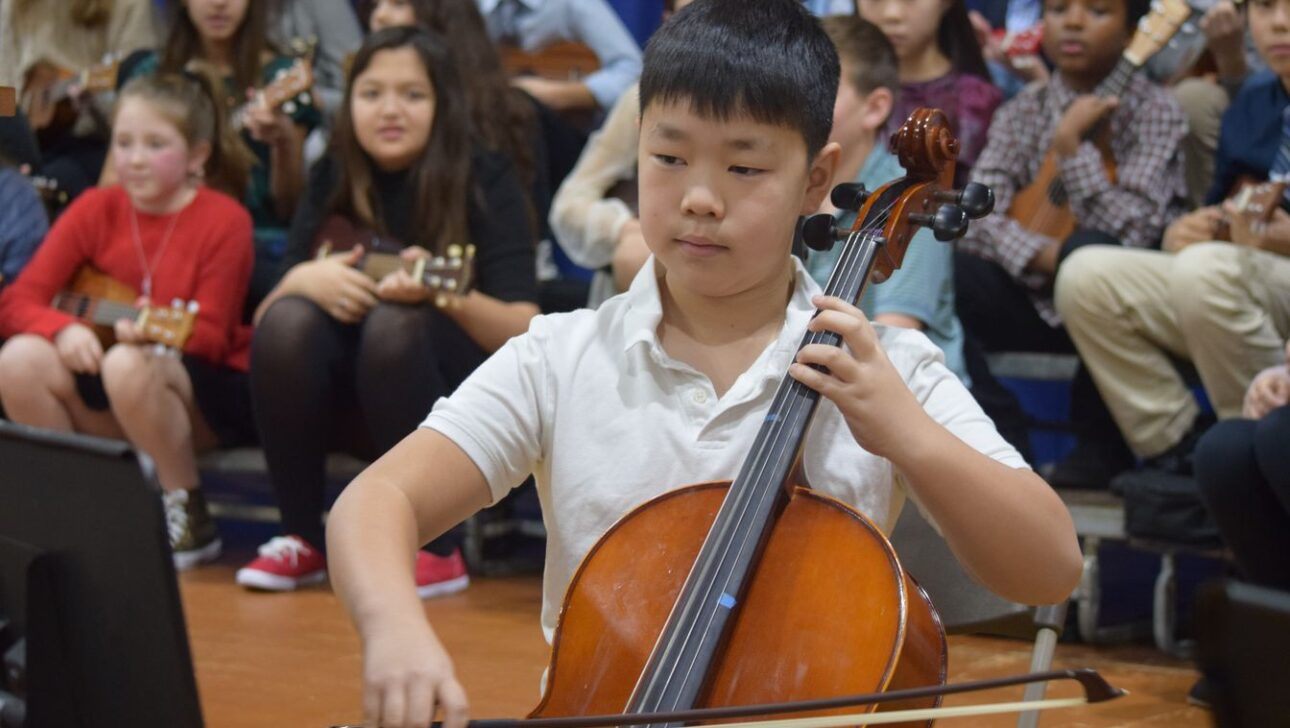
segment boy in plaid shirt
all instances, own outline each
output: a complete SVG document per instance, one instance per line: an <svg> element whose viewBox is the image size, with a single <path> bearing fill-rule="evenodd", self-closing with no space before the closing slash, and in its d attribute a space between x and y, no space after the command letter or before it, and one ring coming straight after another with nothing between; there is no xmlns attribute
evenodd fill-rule
<svg viewBox="0 0 1290 728"><path fill-rule="evenodd" d="M974 394L1011 442L1025 452L1024 420L1015 399L994 380L985 366L984 351L1075 352L1053 304L1052 292L1058 266L1073 250L1089 244L1155 247L1165 226L1185 210L1186 197L1180 144L1186 132L1185 118L1173 97L1140 74L1132 77L1119 98L1101 97L1095 91L1115 67L1147 7L1147 0L1046 0L1044 7L1044 50L1058 69L1049 82L1028 87L996 112L986 147L973 172L973 179L994 189L996 212L972 226L955 259L958 312L969 337L965 352ZM1076 451L1049 476L1058 487L1103 487L1112 475L1133 462L1086 372L1081 369L1073 385L1072 416L1078 439ZM1059 156L1059 175L1076 221L1076 231L1063 241L1028 230L1007 214L1016 194L1031 183L1050 148ZM1085 137L1101 121L1109 123L1109 145L1117 168L1114 181L1107 175L1100 150Z"/></svg>

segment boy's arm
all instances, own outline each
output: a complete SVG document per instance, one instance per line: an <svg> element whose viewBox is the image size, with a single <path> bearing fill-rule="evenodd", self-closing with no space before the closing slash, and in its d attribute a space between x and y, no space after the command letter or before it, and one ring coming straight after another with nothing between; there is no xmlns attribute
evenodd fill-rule
<svg viewBox="0 0 1290 728"><path fill-rule="evenodd" d="M636 150L638 133L639 101L633 87L622 95L600 129L593 133L573 170L560 185L552 202L549 221L561 247L573 261L584 267L598 269L611 263L622 226L635 216L623 201L605 196L616 182L632 177L637 155Z"/></svg>
<svg viewBox="0 0 1290 728"><path fill-rule="evenodd" d="M484 476L462 449L439 432L421 427L368 467L344 490L331 511L326 530L332 586L353 619L364 646L364 717L366 724L389 726L427 726L437 707L443 710L447 728L464 724L467 707L465 692L455 678L449 657L428 624L413 578L415 550L488 504L491 498Z"/></svg>
<svg viewBox="0 0 1290 728"><path fill-rule="evenodd" d="M601 109L610 109L622 93L639 78L641 71L641 52L635 40L606 0L570 0L566 5L574 39L587 45L596 54L601 67L581 81Z"/></svg>
<svg viewBox="0 0 1290 728"><path fill-rule="evenodd" d="M958 559L982 584L1009 600L1030 604L1050 604L1066 599L1079 581L1082 561L1071 517L1053 490L1030 469L1012 467L968 445L957 433L982 439L981 433L991 433L999 448L1008 449L961 383L944 366L929 370L928 359L920 359L908 376L910 384L886 356L871 325L858 309L840 300L821 296L814 302L824 310L807 325L811 331L829 330L841 335L848 349L822 345L805 346L789 373L836 404L861 447L892 462L905 477L915 497L939 527ZM824 366L826 373L810 368L810 364Z"/></svg>
<svg viewBox="0 0 1290 728"><path fill-rule="evenodd" d="M1045 152L1037 147L1037 138L1028 125L1043 111L1034 93L1024 92L999 108L990 127L987 144L972 170L972 180L990 187L996 198L994 212L982 219L973 222L966 237L959 241L959 248L998 263L1015 279L1020 279L1027 274L1032 261L1044 250L1055 243L1053 239L1027 230L1008 214L1016 193L1029 183L1031 156Z"/></svg>
<svg viewBox="0 0 1290 728"><path fill-rule="evenodd" d="M1181 179L1179 162L1181 141L1186 134L1186 121L1177 106L1160 98L1152 98L1148 104L1134 110L1135 123L1121 132L1136 140L1123 158L1117 159L1115 184L1108 178L1101 153L1091 141L1083 141L1075 152L1060 162L1060 178L1068 193L1073 211L1080 227L1094 229L1118 238L1124 246L1146 248L1157 243L1164 221L1164 214L1176 192L1174 182Z"/></svg>

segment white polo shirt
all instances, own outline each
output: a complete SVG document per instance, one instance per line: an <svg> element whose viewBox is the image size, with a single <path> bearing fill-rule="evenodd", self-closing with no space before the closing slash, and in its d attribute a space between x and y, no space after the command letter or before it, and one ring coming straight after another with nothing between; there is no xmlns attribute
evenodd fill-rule
<svg viewBox="0 0 1290 728"><path fill-rule="evenodd" d="M450 397L439 400L423 425L443 433L465 451L486 477L494 502L534 473L547 531L542 627L550 642L568 583L586 553L621 516L644 501L681 486L713 480L732 480L739 471L814 310L810 298L821 290L801 266L796 263L796 285L780 334L720 399L706 376L666 354L656 335L663 311L652 258L626 291L596 309L535 317L527 333L511 340L484 363ZM811 486L855 506L886 532L894 525L905 498L905 489L889 461L866 452L856 442L836 406L822 398L805 445L805 471ZM932 417L977 450L1008 465L1026 468L1024 460L996 431L994 425L944 362L940 350L918 331L878 325L879 339L891 362Z"/></svg>

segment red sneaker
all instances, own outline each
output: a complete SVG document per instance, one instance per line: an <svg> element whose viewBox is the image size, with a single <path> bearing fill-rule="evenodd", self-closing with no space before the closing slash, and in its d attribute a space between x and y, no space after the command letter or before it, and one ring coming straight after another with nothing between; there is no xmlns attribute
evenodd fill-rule
<svg viewBox="0 0 1290 728"><path fill-rule="evenodd" d="M424 599L460 592L468 586L469 579L461 552L457 548L449 556L441 557L422 550L416 551L415 578L418 596Z"/></svg>
<svg viewBox="0 0 1290 728"><path fill-rule="evenodd" d="M321 582L326 578L326 561L324 555L298 536L290 535L273 538L258 549L259 556L236 573L236 583L250 588L274 591L290 591L309 584Z"/></svg>

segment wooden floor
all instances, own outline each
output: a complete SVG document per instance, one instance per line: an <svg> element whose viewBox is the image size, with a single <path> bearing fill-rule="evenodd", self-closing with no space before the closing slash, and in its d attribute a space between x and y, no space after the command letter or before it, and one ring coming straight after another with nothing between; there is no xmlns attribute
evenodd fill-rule
<svg viewBox="0 0 1290 728"><path fill-rule="evenodd" d="M218 564L181 575L180 584L207 726L214 728L277 726L315 728L361 722L359 644L337 600L326 586L289 594L249 593L234 584L233 574L243 555L234 554ZM476 717L515 717L524 715L536 704L538 679L547 661L547 649L538 627L540 588L538 578L477 579L465 593L425 603L426 612L453 656ZM1075 728L1184 728L1210 725L1208 713L1185 704L1184 696L1196 675L1187 664L1163 656L1148 646L1106 648L1060 645L1057 667L1095 667L1113 684L1131 691L1129 696L1101 706L1050 712L1041 721L1041 726ZM958 636L951 639L950 666L952 681L1008 675L1027 670L1029 647L1018 641ZM1020 689L949 699L947 705L1018 699ZM992 717L943 722L939 725L1013 726L1016 717ZM1074 695L1073 688L1060 687L1050 690L1050 696Z"/></svg>

